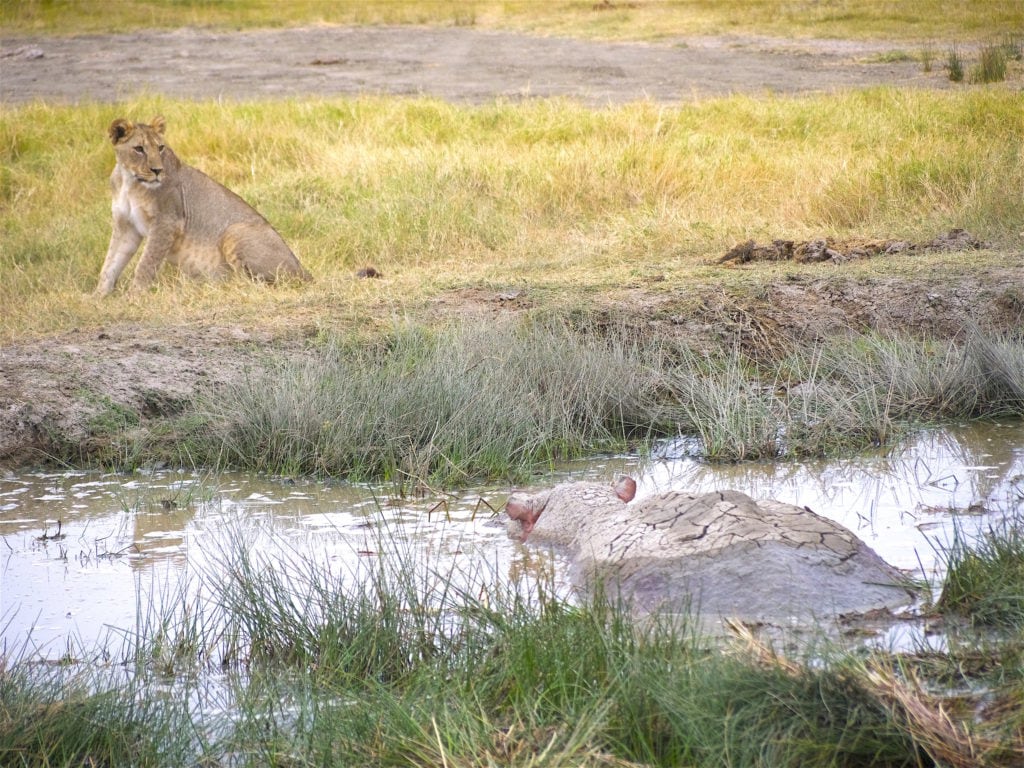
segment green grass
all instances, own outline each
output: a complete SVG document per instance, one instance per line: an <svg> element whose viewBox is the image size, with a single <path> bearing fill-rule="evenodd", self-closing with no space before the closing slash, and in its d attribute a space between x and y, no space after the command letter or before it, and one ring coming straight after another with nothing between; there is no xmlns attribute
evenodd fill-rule
<svg viewBox="0 0 1024 768"><path fill-rule="evenodd" d="M978 541L970 541L961 533L944 551L948 574L936 607L943 613L967 618L973 625L992 626L1019 633L1024 626L1024 532L1019 521L1009 520L1000 528L987 531Z"/></svg>
<svg viewBox="0 0 1024 768"><path fill-rule="evenodd" d="M539 33L618 39L660 40L684 35L741 34L911 40L994 39L1010 30L1024 28L1024 10L1018 2L945 3L940 0L919 0L893 3L880 0L846 0L840 3L810 4L793 0L640 0L605 2L589 0L558 0L542 3L520 0L375 0L364 2L326 3L316 0L295 0L283 6L273 0L138 0L118 6L114 14L102 0L9 0L0 7L0 24L7 32L65 34L189 26L229 29L321 24L426 24L524 30Z"/></svg>
<svg viewBox="0 0 1024 768"><path fill-rule="evenodd" d="M231 762L235 765L435 765L715 766L918 766L971 743L990 749L988 766L1012 766L1012 732L1000 721L939 708L940 701L884 673L901 659L879 654L866 662L855 652L829 652L806 664L774 655L755 641L727 645L698 635L685 624L654 622L638 628L622 606L601 598L571 606L550 597L546 581L509 583L479 564L461 567L414 561L384 528L378 529L377 556L360 574L334 574L327 563L302 557L280 541L278 551L249 549L244 525L225 533L217 564L199 575L198 591L182 588L182 599L164 599L162 608L143 608L127 657L110 647L117 675L82 662L55 669L12 660L0 670L0 758L6 764L26 767L119 764L154 766Z"/></svg>
<svg viewBox="0 0 1024 768"><path fill-rule="evenodd" d="M394 482L401 486L429 483L460 486L481 478L514 480L540 468L598 451L642 451L655 437L694 436L701 457L726 461L845 455L893 443L917 426L945 420L1024 415L1024 347L1020 338L995 338L974 329L963 341L927 341L867 334L808 348L795 345L777 360L756 360L737 350L707 357L643 331L552 319L460 324L435 330L405 325L377 343L328 342L299 359L288 357L256 362L246 380L211 393L194 407L195 431L187 443L189 459L205 465L248 468L271 473L326 475Z"/></svg>
<svg viewBox="0 0 1024 768"><path fill-rule="evenodd" d="M179 699L157 695L143 684L146 675L132 675L118 685L104 670L74 666L49 669L0 663L0 762L5 766L31 768L92 765L182 765L188 750L177 730L189 727L187 705Z"/></svg>
<svg viewBox="0 0 1024 768"><path fill-rule="evenodd" d="M334 343L302 363L284 360L255 371L245 383L217 392L197 409L206 418L208 447L195 449L231 465L249 466L262 471L308 474L346 474L359 478L404 482L427 480L459 485L476 476L514 477L531 468L668 433L674 424L657 416L659 379L648 353L657 351L623 335L603 338L574 333L559 324L506 323L471 324L434 333L420 327L402 328L380 342L364 346Z"/></svg>

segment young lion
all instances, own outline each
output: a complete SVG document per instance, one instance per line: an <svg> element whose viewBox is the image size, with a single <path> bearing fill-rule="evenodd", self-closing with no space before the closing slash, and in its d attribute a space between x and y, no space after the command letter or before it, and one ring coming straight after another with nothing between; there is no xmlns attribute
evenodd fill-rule
<svg viewBox="0 0 1024 768"><path fill-rule="evenodd" d="M182 163L164 141L165 120L156 116L149 125L116 119L108 130L116 155L116 164L111 176L113 225L111 240L94 295L103 296L110 294L122 272L145 237L147 241L134 273L132 293L150 286L165 259L189 275L218 279L239 270L258 280L273 281L284 278L312 279L277 231L245 201L195 168Z"/></svg>

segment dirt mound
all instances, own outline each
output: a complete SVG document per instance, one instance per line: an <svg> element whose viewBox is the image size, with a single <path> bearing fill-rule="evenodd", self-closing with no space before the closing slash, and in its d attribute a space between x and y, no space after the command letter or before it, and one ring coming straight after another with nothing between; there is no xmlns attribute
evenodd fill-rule
<svg viewBox="0 0 1024 768"><path fill-rule="evenodd" d="M791 240L776 239L769 244L762 244L749 240L730 249L717 263L734 262L740 264L757 261L792 261L798 263L815 263L822 262L841 263L875 257L929 251L955 251L976 250L985 248L986 244L962 229L953 229L948 232L924 243L914 243L904 240L838 240L828 237L799 242Z"/></svg>

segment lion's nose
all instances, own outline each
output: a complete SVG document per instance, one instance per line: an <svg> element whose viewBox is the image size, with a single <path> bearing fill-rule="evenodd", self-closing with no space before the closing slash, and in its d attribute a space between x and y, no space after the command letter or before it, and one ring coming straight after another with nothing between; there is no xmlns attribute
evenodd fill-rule
<svg viewBox="0 0 1024 768"><path fill-rule="evenodd" d="M151 168L151 170L154 175L154 176L159 177L163 169L161 168Z"/></svg>

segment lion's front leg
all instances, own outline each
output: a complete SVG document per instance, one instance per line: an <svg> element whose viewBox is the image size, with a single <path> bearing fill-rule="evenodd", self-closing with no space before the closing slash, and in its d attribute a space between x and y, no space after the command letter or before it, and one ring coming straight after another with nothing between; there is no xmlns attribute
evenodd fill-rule
<svg viewBox="0 0 1024 768"><path fill-rule="evenodd" d="M180 234L176 227L155 227L149 234L141 257L136 268L130 292L135 293L145 290L152 284L161 265L175 249L178 245L180 240Z"/></svg>
<svg viewBox="0 0 1024 768"><path fill-rule="evenodd" d="M117 281L125 267L137 251L142 240L142 235L128 222L114 218L111 239L94 295L98 297L107 296L113 291Z"/></svg>

